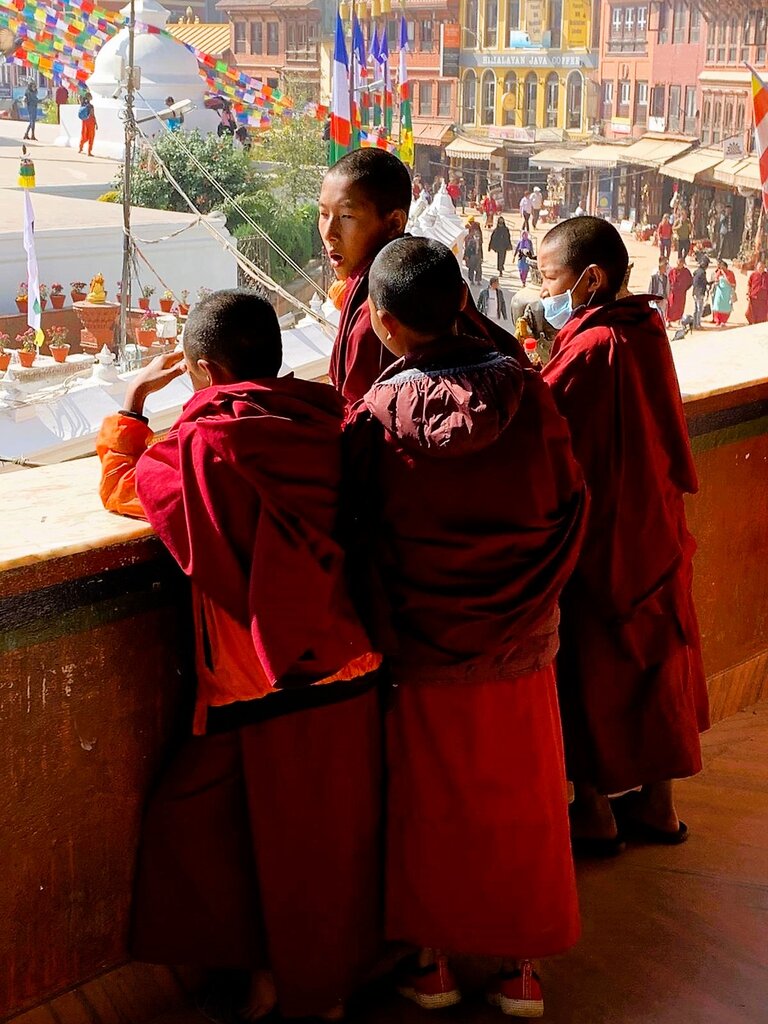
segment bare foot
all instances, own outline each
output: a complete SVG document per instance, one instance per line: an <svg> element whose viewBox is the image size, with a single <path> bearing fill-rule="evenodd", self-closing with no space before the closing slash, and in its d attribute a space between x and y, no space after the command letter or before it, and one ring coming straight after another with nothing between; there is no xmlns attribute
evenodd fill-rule
<svg viewBox="0 0 768 1024"><path fill-rule="evenodd" d="M240 1010L241 1017L247 1021L258 1021L267 1016L276 1006L277 999L273 976L269 970L259 970L251 973L247 1000L245 1004Z"/></svg>
<svg viewBox="0 0 768 1024"><path fill-rule="evenodd" d="M592 787L581 783L574 786L575 798L569 809L571 831L574 838L581 839L613 839L617 837L618 831L608 798Z"/></svg>

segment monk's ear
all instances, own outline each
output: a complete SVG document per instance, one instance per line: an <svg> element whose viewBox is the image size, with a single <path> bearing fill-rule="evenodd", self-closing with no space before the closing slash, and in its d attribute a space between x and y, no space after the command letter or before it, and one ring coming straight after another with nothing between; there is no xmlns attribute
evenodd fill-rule
<svg viewBox="0 0 768 1024"><path fill-rule="evenodd" d="M392 314L385 310L377 310L378 317L382 326L384 329L388 338L391 338L396 335L399 327L399 321Z"/></svg>
<svg viewBox="0 0 768 1024"><path fill-rule="evenodd" d="M611 293L611 288L608 275L605 269L601 266L594 264L587 269L587 284L590 294L597 296L604 296Z"/></svg>
<svg viewBox="0 0 768 1024"><path fill-rule="evenodd" d="M459 308L460 312L464 312L466 310L469 300L469 290L465 282L463 282Z"/></svg>
<svg viewBox="0 0 768 1024"><path fill-rule="evenodd" d="M236 382L231 372L217 362L201 359L197 364L200 371L207 377L210 386L224 385Z"/></svg>
<svg viewBox="0 0 768 1024"><path fill-rule="evenodd" d="M397 209L390 212L387 216L389 235L391 239L399 238L404 234L408 219L408 213L403 210Z"/></svg>

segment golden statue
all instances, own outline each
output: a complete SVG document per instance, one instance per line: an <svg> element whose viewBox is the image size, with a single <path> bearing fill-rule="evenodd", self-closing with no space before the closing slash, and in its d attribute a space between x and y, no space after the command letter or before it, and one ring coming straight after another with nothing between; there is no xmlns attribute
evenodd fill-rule
<svg viewBox="0 0 768 1024"><path fill-rule="evenodd" d="M517 338L521 343L525 341L525 339L531 336L528 322L526 318L523 316L517 319L516 324L516 329L515 333Z"/></svg>
<svg viewBox="0 0 768 1024"><path fill-rule="evenodd" d="M87 297L87 301L94 304L102 304L106 302L107 296L104 287L104 277L99 273L90 281L90 289Z"/></svg>

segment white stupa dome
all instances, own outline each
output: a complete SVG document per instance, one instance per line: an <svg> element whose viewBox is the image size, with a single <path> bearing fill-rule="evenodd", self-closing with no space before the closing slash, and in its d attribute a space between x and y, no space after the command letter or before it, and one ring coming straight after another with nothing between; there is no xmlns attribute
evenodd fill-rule
<svg viewBox="0 0 768 1024"><path fill-rule="evenodd" d="M140 94L150 105L158 109L164 106L166 97L170 95L176 100L189 99L197 105L202 106L205 93L205 84L199 73L197 58L182 43L167 35L147 33L139 27L135 31L134 54L135 65L141 70ZM87 81L94 98L112 99L118 86L121 58L127 68L129 33L126 26L102 47L95 59L94 72ZM164 29L171 13L156 0L135 0L136 23ZM127 6L120 11L127 17L131 8Z"/></svg>

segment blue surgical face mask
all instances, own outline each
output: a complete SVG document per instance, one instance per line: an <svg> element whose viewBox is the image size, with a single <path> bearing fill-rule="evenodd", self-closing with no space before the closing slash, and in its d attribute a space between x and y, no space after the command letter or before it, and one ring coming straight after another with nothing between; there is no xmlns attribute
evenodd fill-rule
<svg viewBox="0 0 768 1024"><path fill-rule="evenodd" d="M560 330L567 324L574 312L573 299L573 293L589 267L586 267L572 288L561 294L546 297L541 299L545 320L556 330Z"/></svg>

